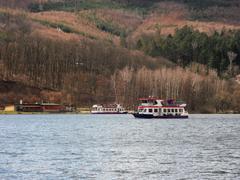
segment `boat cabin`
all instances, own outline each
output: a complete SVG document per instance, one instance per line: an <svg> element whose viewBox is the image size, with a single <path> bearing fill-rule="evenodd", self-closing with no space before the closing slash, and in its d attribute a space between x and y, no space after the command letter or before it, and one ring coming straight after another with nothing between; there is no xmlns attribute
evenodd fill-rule
<svg viewBox="0 0 240 180"><path fill-rule="evenodd" d="M92 114L123 114L128 112L119 104L113 104L111 105L93 105L91 111Z"/></svg>
<svg viewBox="0 0 240 180"><path fill-rule="evenodd" d="M160 115L160 114L164 116L171 115L179 115L183 113L184 112L184 108L180 107L141 107L143 108L139 108L138 111L139 113L150 114L156 115Z"/></svg>

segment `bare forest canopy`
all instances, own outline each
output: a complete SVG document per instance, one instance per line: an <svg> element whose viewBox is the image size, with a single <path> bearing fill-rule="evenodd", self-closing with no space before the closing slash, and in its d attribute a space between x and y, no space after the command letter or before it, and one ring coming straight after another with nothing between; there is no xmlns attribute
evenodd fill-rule
<svg viewBox="0 0 240 180"><path fill-rule="evenodd" d="M120 102L126 105L129 109L133 109L137 98L152 95L164 98L172 98L185 100L189 105L189 110L199 112L210 112L231 110L238 111L238 103L239 91L237 86L232 83L225 80L221 80L215 72L210 69L206 71L205 67L198 64L193 64L187 68L183 69L172 65L162 59L151 58L147 56L127 50L127 49L115 46L110 43L99 41L72 41L50 40L50 39L31 35L31 28L29 28L29 23L24 16L13 16L6 14L1 16L1 22L10 22L1 33L0 44L0 76L5 82L14 81L21 82L27 86L36 87L40 89L49 89L60 93L53 100L58 102L77 105L90 106L94 103L99 103ZM13 97L11 93L0 97L2 103L6 102L6 97L16 100L24 99L28 99L22 95ZM42 95L40 97L47 99L46 93L35 92ZM33 98L38 99L34 95Z"/></svg>
<svg viewBox="0 0 240 180"><path fill-rule="evenodd" d="M114 5L113 4L121 6L122 5L126 6L127 5L133 5L136 7L148 7L152 6L156 3L163 2L174 2L187 4L189 7L197 9L202 9L215 6L222 7L236 6L240 5L238 0L203 0L199 1L193 0L0 0L0 5L2 6L15 7L26 7L31 4L35 4L52 5L51 8L56 8L61 5L64 6L74 6L78 5L80 7L83 5L87 5L88 2L89 7L87 8L91 8L95 7L96 8L98 4L100 8L102 6Z"/></svg>
<svg viewBox="0 0 240 180"><path fill-rule="evenodd" d="M159 8L155 5L160 2L174 2L186 5L190 11L190 19L197 20L207 20L209 21L214 20L221 21L239 22L239 18L240 2L237 0L194 0L130 0L100 0L102 1L94 0L48 0L43 3L39 6L39 2L28 3L28 9L35 12L41 11L54 10L59 10L74 11L84 9L108 8L115 9L121 9L132 10L136 11L141 14L147 14L153 10Z"/></svg>
<svg viewBox="0 0 240 180"><path fill-rule="evenodd" d="M28 9L33 12L47 11L51 10L72 11L91 9L105 8L112 9L123 9L137 12L143 15L148 14L154 10L158 8L157 3L166 2L173 2L182 4L187 6L190 12L189 18L193 20L217 21L221 21L235 23L239 23L240 15L239 16L240 6L240 2L237 0L0 0L0 6L15 8L23 8Z"/></svg>
<svg viewBox="0 0 240 180"><path fill-rule="evenodd" d="M0 10L0 104L5 103L16 102L22 99L30 102L43 100L79 106L90 106L95 103L111 103L115 102L122 103L130 109L133 109L138 97L157 96L165 99L169 98L180 99L186 101L190 112L222 112L233 111L240 112L240 86L232 79L240 73L240 30L216 29L209 33L200 31L195 28L187 26L176 27L175 33L165 34L161 33L164 27L153 21L153 33L142 33L141 28L150 21L152 16L157 10L159 2L168 2L170 1L124 0L46 0L42 1L14 0L8 1L0 0L0 5L12 8ZM227 16L232 22L236 22L238 14L233 13L239 7L237 1L215 0L210 1L175 0L174 2L185 4L190 14L187 20L196 18L201 19L196 13L204 16L204 20L222 16L205 16L207 11L212 12L210 8L227 8L226 12L233 9L231 16ZM26 10L20 10L15 8L22 8ZM18 94L18 88L22 89Z"/></svg>

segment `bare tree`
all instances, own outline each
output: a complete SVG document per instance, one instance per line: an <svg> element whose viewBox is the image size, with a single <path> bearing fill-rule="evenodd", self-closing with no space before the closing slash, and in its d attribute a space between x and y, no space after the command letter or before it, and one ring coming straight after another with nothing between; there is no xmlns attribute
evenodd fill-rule
<svg viewBox="0 0 240 180"><path fill-rule="evenodd" d="M233 62L237 56L237 54L231 51L229 51L228 54L229 61L230 63L229 68L230 74L232 77L233 73Z"/></svg>

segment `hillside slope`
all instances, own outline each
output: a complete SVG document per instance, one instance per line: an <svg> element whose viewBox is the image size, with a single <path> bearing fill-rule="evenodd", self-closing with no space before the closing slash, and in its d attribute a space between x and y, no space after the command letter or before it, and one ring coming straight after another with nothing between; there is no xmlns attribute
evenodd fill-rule
<svg viewBox="0 0 240 180"><path fill-rule="evenodd" d="M130 3L127 1L108 1L104 0L98 1L79 1L76 5L71 1L64 1L60 0L54 1L49 0L47 1L41 1L43 8L43 12L39 13L27 13L31 19L41 25L40 32L44 31L42 26L48 27L50 32L46 31L46 34L53 35L52 28L60 27L58 30L72 32L82 37L86 37L92 39L104 39L119 44L119 36L129 36L133 38L143 33L153 33L160 29L161 29L161 33L166 35L174 33L176 28L180 28L186 25L190 26L202 32L213 33L215 30L220 31L223 29L239 29L240 25L237 23L238 17L234 18L229 15L226 15L230 20L223 18L219 14L219 18L213 18L213 14L205 15L205 18L195 18L193 14L202 12L209 8L221 8L225 5L226 6L224 11L219 10L218 12L225 13L229 11L233 14L238 15L237 11L232 9L239 7L237 1L221 1L204 2L199 4L192 1L191 0L182 2L181 0L175 2L173 1L166 1L162 2L161 0L151 1L145 1L137 0ZM12 1L11 4L17 7L23 7L23 3L26 9L33 3L40 3L37 1L32 1L22 0L20 1ZM61 35L56 37L64 37L62 33ZM147 3L146 7L141 4ZM77 8L77 13L75 10L75 5ZM60 10L62 11L50 11L53 10ZM68 12L64 12L65 9Z"/></svg>
<svg viewBox="0 0 240 180"><path fill-rule="evenodd" d="M182 4L170 2L162 2L164 3L159 3L155 6L156 10L144 19L143 23L141 24L133 34L133 36L144 33L153 33L160 29L162 34L166 35L170 34L174 34L176 28L181 28L185 26L190 26L194 28L195 30L199 30L201 32L205 32L209 34L213 33L214 31L218 31L232 29L232 30L236 29L240 29L240 24L233 24L225 22L213 21L208 21L190 20L190 12L186 6Z"/></svg>
<svg viewBox="0 0 240 180"><path fill-rule="evenodd" d="M20 82L12 81L6 81L0 80L0 104L12 104L19 103L19 100L24 100L22 101L31 103L35 102L38 102L46 100L47 101L62 102L61 99L62 95L61 92L59 92L52 90L46 89L42 89L35 87L29 86Z"/></svg>
<svg viewBox="0 0 240 180"><path fill-rule="evenodd" d="M237 102L233 101L232 96L238 96L239 87L227 79L233 77L235 73L239 72L239 64L240 52L238 42L240 25L237 20L238 15L229 17L231 21L221 19L217 14L213 18L209 16L202 18L194 13L204 14L206 9L217 8L223 8L226 1L211 1L198 4L192 0L182 1L157 1L136 0L132 1L116 0L66 1L61 0L31 1L25 0L8 2L0 0L0 79L5 88L0 94L0 103L18 101L29 97L30 101L42 99L50 101L59 101L63 103L88 106L94 103L107 103L117 101L130 107L138 97L152 95L164 98L180 98L186 101L189 105L190 110L207 112L222 111L233 109L238 111ZM230 67L228 54L231 50L236 59ZM229 1L228 11L237 5L237 1ZM29 93L14 95L19 87ZM221 99L227 99L227 106ZM51 89L48 93L45 89Z"/></svg>

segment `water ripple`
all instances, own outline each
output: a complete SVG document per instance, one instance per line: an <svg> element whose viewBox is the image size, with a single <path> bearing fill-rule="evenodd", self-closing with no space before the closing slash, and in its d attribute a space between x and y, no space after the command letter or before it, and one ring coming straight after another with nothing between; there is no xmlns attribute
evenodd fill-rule
<svg viewBox="0 0 240 180"><path fill-rule="evenodd" d="M135 119L130 115L113 116L109 115L98 116L90 115L24 115L12 116L2 115L0 119L0 179L111 179L204 179L238 179L240 175L240 115L191 115L189 120L165 120L153 119L149 120L139 119Z"/></svg>

